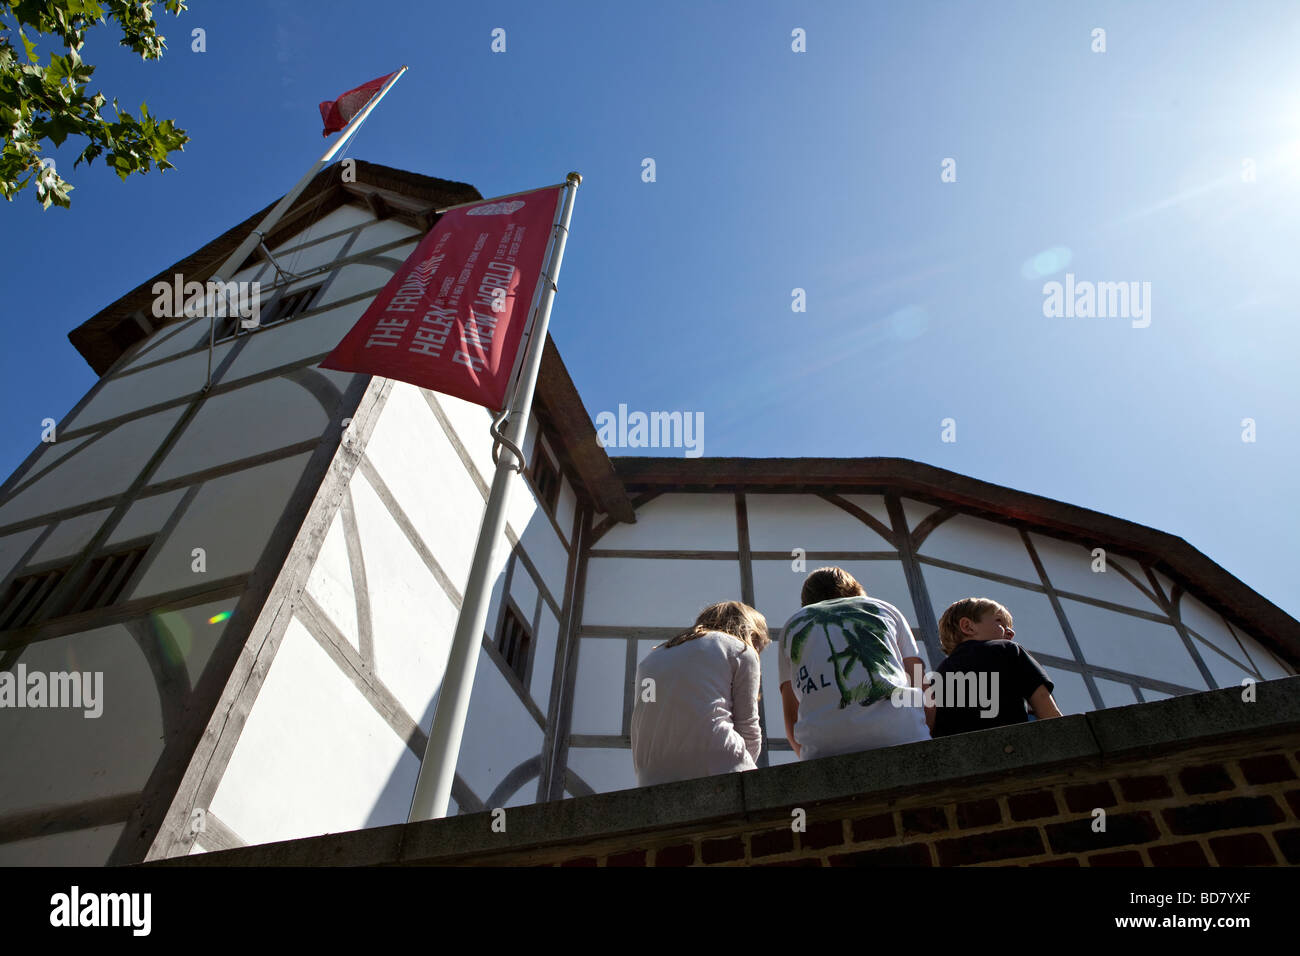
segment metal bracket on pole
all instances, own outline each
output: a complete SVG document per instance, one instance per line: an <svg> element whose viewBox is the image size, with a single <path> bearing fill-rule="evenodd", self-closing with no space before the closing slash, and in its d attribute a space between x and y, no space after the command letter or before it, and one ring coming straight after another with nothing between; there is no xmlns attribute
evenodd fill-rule
<svg viewBox="0 0 1300 956"><path fill-rule="evenodd" d="M516 463L509 465L522 475L527 465L526 457L521 449L516 445L500 430L508 417L511 402L507 402L506 406L498 415L494 417L490 432L494 440L492 455L494 465L500 465L500 450L503 445L516 459Z"/></svg>
<svg viewBox="0 0 1300 956"><path fill-rule="evenodd" d="M303 278L303 276L287 271L281 267L265 244L265 234L260 230L254 230L254 235L258 236L258 245L263 254L274 268L277 275L277 283L282 280L291 280Z"/></svg>

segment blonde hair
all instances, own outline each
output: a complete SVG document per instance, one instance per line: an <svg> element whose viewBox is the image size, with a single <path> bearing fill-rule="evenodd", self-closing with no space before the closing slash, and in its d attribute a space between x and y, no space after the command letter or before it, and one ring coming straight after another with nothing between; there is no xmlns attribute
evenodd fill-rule
<svg viewBox="0 0 1300 956"><path fill-rule="evenodd" d="M850 573L839 567L827 566L810 573L803 584L801 595L801 605L805 606L833 599L866 595L865 589Z"/></svg>
<svg viewBox="0 0 1300 956"><path fill-rule="evenodd" d="M964 638L960 631L960 622L964 617L978 623L987 612L1002 612L1005 617L1007 627L1012 628L1012 615L1005 606L994 600L980 597L963 599L953 603L945 610L938 623L941 647L945 654L950 654Z"/></svg>
<svg viewBox="0 0 1300 956"><path fill-rule="evenodd" d="M720 632L738 638L759 654L770 642L766 620L763 614L748 605L735 601L728 601L715 604L704 609L698 616L694 625L666 642L660 647L670 648L712 632Z"/></svg>

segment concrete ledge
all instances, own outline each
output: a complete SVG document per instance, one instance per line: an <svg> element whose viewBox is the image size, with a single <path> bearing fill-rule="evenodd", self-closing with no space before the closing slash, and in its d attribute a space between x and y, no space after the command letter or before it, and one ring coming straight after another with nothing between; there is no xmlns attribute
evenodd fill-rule
<svg viewBox="0 0 1300 956"><path fill-rule="evenodd" d="M1074 716L794 764L508 809L505 832L493 832L491 812L335 834L156 861L144 865L261 866L342 866L455 864L567 845L697 830L720 821L788 820L792 808L844 802L886 802L901 796L923 799L1002 777L1032 786L1045 775L1064 771L1104 769L1107 764L1205 747L1226 741L1300 733L1300 676L1256 684L1256 701L1243 702L1241 688L1231 688Z"/></svg>

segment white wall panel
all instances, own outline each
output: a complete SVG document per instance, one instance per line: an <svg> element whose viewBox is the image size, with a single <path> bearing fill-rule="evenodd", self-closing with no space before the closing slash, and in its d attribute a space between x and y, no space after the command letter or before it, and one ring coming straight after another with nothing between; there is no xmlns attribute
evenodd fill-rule
<svg viewBox="0 0 1300 956"><path fill-rule="evenodd" d="M51 807L142 790L164 746L160 699L146 657L123 626L113 626L29 644L18 659L29 675L35 672L102 672L102 715L86 718L86 709L0 707L0 765L12 770L0 775L0 814L40 807Z"/></svg>
<svg viewBox="0 0 1300 956"><path fill-rule="evenodd" d="M418 759L296 619L291 622L242 731L209 809L248 842L255 844L404 822L418 771Z"/></svg>
<svg viewBox="0 0 1300 956"><path fill-rule="evenodd" d="M375 248L400 239L413 239L418 242L421 237L420 230L397 219L386 219L371 222L362 230L352 249L353 253Z"/></svg>
<svg viewBox="0 0 1300 956"><path fill-rule="evenodd" d="M1231 630L1222 617L1190 594L1184 593L1179 601L1179 614L1184 625L1214 646L1226 656L1236 662L1239 667L1250 669L1250 661L1234 637Z"/></svg>
<svg viewBox="0 0 1300 956"><path fill-rule="evenodd" d="M182 414L183 408L177 407L118 425L109 436L78 454L75 467L54 469L52 473L0 506L0 527L50 511L121 493L127 489Z"/></svg>
<svg viewBox="0 0 1300 956"><path fill-rule="evenodd" d="M359 652L360 648L355 592L345 538L341 511L335 513L305 588L334 624Z"/></svg>
<svg viewBox="0 0 1300 956"><path fill-rule="evenodd" d="M105 865L125 828L125 823L117 823L83 830L79 830L8 843L0 843L0 867L76 867Z"/></svg>
<svg viewBox="0 0 1300 956"><path fill-rule="evenodd" d="M1085 604L1063 597L1061 603L1086 659L1089 663L1176 683L1198 690L1207 689L1205 682L1177 632L1171 624L1162 624ZM1017 627L1017 641L1021 637Z"/></svg>
<svg viewBox="0 0 1300 956"><path fill-rule="evenodd" d="M1213 676L1218 687L1239 687L1243 679L1259 680L1255 673L1239 662L1238 658L1243 657L1240 653L1234 658L1226 657L1215 648L1194 637L1194 642L1203 660Z"/></svg>
<svg viewBox="0 0 1300 956"><path fill-rule="evenodd" d="M185 488L176 490L139 499L130 506L106 542L110 546L119 542L130 540L161 531L166 522L185 494Z"/></svg>
<svg viewBox="0 0 1300 956"><path fill-rule="evenodd" d="M1045 594L949 570L923 565L922 572L934 608L935 620L939 621L947 607L956 601L973 597L984 597L997 601L1007 607L1012 615L1016 641L1032 652L1040 651L1068 659L1074 658L1053 607ZM1088 644L1074 625L1082 646L1085 659L1093 662L1088 650Z"/></svg>
<svg viewBox="0 0 1300 956"><path fill-rule="evenodd" d="M154 333L150 345L138 352L118 372L126 372L147 364L177 355L209 341L209 320L205 317L194 317L173 322ZM147 314L148 319L153 322L166 322L165 317L155 318ZM249 282L256 270L244 270Z"/></svg>
<svg viewBox="0 0 1300 956"><path fill-rule="evenodd" d="M273 251L277 261L286 272L300 274L333 262L340 257L348 236L344 235L302 246L306 243L335 231L322 223L317 223L288 240L283 247ZM264 281L262 290L263 302L267 302L267 287L270 283ZM267 277L274 277L273 270Z"/></svg>
<svg viewBox="0 0 1300 956"><path fill-rule="evenodd" d="M486 801L515 767L532 757L540 755L543 739L542 731L522 703L493 660L481 649L479 656L461 748L456 770L480 799ZM523 798L524 803L535 803L537 782L535 778L512 796ZM517 799L509 805L519 805Z"/></svg>
<svg viewBox="0 0 1300 956"><path fill-rule="evenodd" d="M366 448L366 456L372 462L421 537L458 591L463 592L468 576L483 511L483 500L431 411L415 387L405 383L395 382ZM499 566L503 566L509 549L497 546Z"/></svg>
<svg viewBox="0 0 1300 956"><path fill-rule="evenodd" d="M1081 714L1093 711L1095 708L1083 677L1078 673L1044 667L1054 684L1052 695L1062 715Z"/></svg>
<svg viewBox="0 0 1300 956"><path fill-rule="evenodd" d="M530 686L530 695L543 714L547 713L555 663L555 658L559 629L559 622L548 606L543 605L539 629L535 641L532 672Z"/></svg>
<svg viewBox="0 0 1300 956"><path fill-rule="evenodd" d="M130 598L137 598L251 571L261 555L311 455L306 453L212 479L205 483L152 562L138 585L131 591ZM205 550L206 571L193 571L193 551L197 547Z"/></svg>
<svg viewBox="0 0 1300 956"><path fill-rule="evenodd" d="M568 561L568 553L544 511L534 503L530 517L524 525L511 520L508 525L518 536L522 548L536 567L541 578L557 604L562 604ZM515 475L513 495L521 502L534 500L522 479ZM481 517L483 505L479 505L477 514Z"/></svg>
<svg viewBox="0 0 1300 956"><path fill-rule="evenodd" d="M555 510L555 519L561 531L564 544L568 546L572 531L577 505L577 497L571 484L567 478L562 478Z"/></svg>
<svg viewBox="0 0 1300 956"><path fill-rule="evenodd" d="M1094 560L1090 549L1070 542L1037 534L1030 534L1031 538L1053 588L1058 591L1071 592L1153 613L1160 613L1161 609L1153 600L1137 588L1118 570L1113 555L1106 554L1106 571L1092 571ZM1132 562L1124 562L1126 570Z"/></svg>
<svg viewBox="0 0 1300 956"><path fill-rule="evenodd" d="M359 320L368 303L360 301L280 324L273 324L250 334L248 342L223 377L222 382L228 383L302 359L332 351Z"/></svg>
<svg viewBox="0 0 1300 956"><path fill-rule="evenodd" d="M901 503L909 530L915 530L924 519L938 510L938 506L906 498L902 498ZM888 525L892 527L892 522L886 519L882 519Z"/></svg>
<svg viewBox="0 0 1300 956"><path fill-rule="evenodd" d="M29 564L37 564L78 554L91 539L111 512L106 510L61 520L47 539L31 558Z"/></svg>
<svg viewBox="0 0 1300 956"><path fill-rule="evenodd" d="M1270 680L1292 675L1296 672L1268 651L1252 638L1244 633L1237 631L1242 643L1264 679Z"/></svg>
<svg viewBox="0 0 1300 956"><path fill-rule="evenodd" d="M32 466L24 475L19 484L24 483L61 461L69 454L92 439L94 435L88 435L71 439L62 439L52 442L38 442L37 447L39 454Z"/></svg>
<svg viewBox="0 0 1300 956"><path fill-rule="evenodd" d="M738 540L735 498L733 494L711 494L664 494L650 501L637 510L635 524L617 524L596 543L602 549L688 550L738 550Z"/></svg>
<svg viewBox="0 0 1300 956"><path fill-rule="evenodd" d="M1041 580L1017 531L1007 526L964 515L954 515L932 530L922 543L919 554L981 570L1013 577L1036 584Z"/></svg>
<svg viewBox="0 0 1300 956"><path fill-rule="evenodd" d="M883 495L844 494L839 496L864 510L877 519L888 528L892 528L892 523Z"/></svg>
<svg viewBox="0 0 1300 956"><path fill-rule="evenodd" d="M214 396L205 401L157 470L152 481L163 481L272 451L320 436L329 424L329 418L316 399L304 386L285 378L275 378Z"/></svg>
<svg viewBox="0 0 1300 956"><path fill-rule="evenodd" d="M624 693L626 642L620 639L596 638L583 638L580 643L572 715L571 732L578 734L620 734L622 730L622 713Z"/></svg>
<svg viewBox="0 0 1300 956"><path fill-rule="evenodd" d="M228 618L238 604L238 596L176 610L154 611L150 616L155 632L170 638L165 651L173 662L183 661L192 686L196 685L204 672L213 652L223 636Z"/></svg>
<svg viewBox="0 0 1300 956"><path fill-rule="evenodd" d="M511 596L524 618L525 622L531 626L534 611L539 594L538 589L527 569L521 561L517 561L511 581ZM495 627L496 621L492 620L487 625L490 630Z"/></svg>
<svg viewBox="0 0 1300 956"><path fill-rule="evenodd" d="M610 748L569 748L568 764L571 769L598 794L637 787L636 775L630 750Z"/></svg>
<svg viewBox="0 0 1300 956"><path fill-rule="evenodd" d="M486 408L449 395L435 394L434 399L452 426L460 442L468 452L483 482L490 486L493 478L494 468L491 459L492 440L489 433L492 417Z"/></svg>
<svg viewBox="0 0 1300 956"><path fill-rule="evenodd" d="M44 529L40 527L36 527L0 537L0 580L12 571L25 552L40 535Z"/></svg>
<svg viewBox="0 0 1300 956"><path fill-rule="evenodd" d="M869 527L843 510L813 495L779 494L747 494L746 500L751 551L779 551L788 553L796 547L806 551L893 551L893 547Z"/></svg>
<svg viewBox="0 0 1300 956"><path fill-rule="evenodd" d="M324 307L351 297L364 294L375 295L390 281L400 265L416 248L416 242L408 246L398 247L381 254L380 258L395 260L396 264L392 266L362 262L354 262L340 267L323 295L315 304L316 308ZM363 298L356 303L358 317L369 304L369 298ZM360 252L354 245L350 255Z"/></svg>
<svg viewBox="0 0 1300 956"><path fill-rule="evenodd" d="M1094 676L1094 681L1101 695L1106 708L1127 706L1138 702L1131 686L1120 682Z"/></svg>
<svg viewBox="0 0 1300 956"><path fill-rule="evenodd" d="M83 428L152 405L185 397L196 397L206 380L208 356L205 350L181 357L142 371L110 379L69 424L69 428ZM212 364L214 370L220 365L232 347L231 342L214 348ZM114 442L115 435L102 441Z"/></svg>
<svg viewBox="0 0 1300 956"><path fill-rule="evenodd" d="M377 673L411 716L427 730L432 716L432 699L443 678L457 618L457 610L359 471L351 483L369 586Z"/></svg>
<svg viewBox="0 0 1300 956"><path fill-rule="evenodd" d="M701 610L717 602L740 599L739 563L733 561L606 558L591 558L588 565L583 624L589 625L667 626L684 628L692 624Z"/></svg>

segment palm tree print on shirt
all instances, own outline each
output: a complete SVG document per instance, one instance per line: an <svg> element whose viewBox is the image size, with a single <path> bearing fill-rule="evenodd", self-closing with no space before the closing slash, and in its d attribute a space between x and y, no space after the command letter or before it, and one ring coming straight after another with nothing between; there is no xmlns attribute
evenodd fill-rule
<svg viewBox="0 0 1300 956"><path fill-rule="evenodd" d="M794 626L781 640L789 639L789 653L793 666L801 663L807 640L817 626L821 626L830 654L827 660L833 667L836 686L840 694L840 709L854 703L865 706L888 697L897 686L906 686L906 679L896 661L888 639L888 626L883 618L862 605L843 605L837 601L808 606L796 620ZM845 641L845 648L838 651L831 635L832 626ZM855 685L847 683L851 673L860 663L862 677Z"/></svg>

